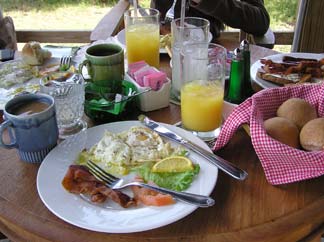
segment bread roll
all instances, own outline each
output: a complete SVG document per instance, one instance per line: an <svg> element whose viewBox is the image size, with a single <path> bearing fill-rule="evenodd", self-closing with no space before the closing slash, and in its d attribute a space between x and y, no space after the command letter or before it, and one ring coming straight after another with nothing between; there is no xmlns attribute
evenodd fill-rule
<svg viewBox="0 0 324 242"><path fill-rule="evenodd" d="M295 123L299 130L309 121L318 117L317 116L316 108L303 99L299 98L290 98L280 105L280 106L277 111L277 116L280 117L286 118L290 120Z"/></svg>
<svg viewBox="0 0 324 242"><path fill-rule="evenodd" d="M32 41L25 44L22 50L22 55L24 62L30 65L41 65L45 62L43 61L51 57L51 52L47 50L43 50L40 45L40 43L35 41Z"/></svg>
<svg viewBox="0 0 324 242"><path fill-rule="evenodd" d="M302 147L306 150L311 151L315 151L324 150L324 118L318 118L310 121L304 125L300 133L300 142Z"/></svg>
<svg viewBox="0 0 324 242"><path fill-rule="evenodd" d="M298 148L300 147L299 142L299 131L296 125L291 121L285 118L279 117L275 117L269 119L264 122L264 126L266 131L268 135L282 143L283 143L290 146L294 148Z"/></svg>

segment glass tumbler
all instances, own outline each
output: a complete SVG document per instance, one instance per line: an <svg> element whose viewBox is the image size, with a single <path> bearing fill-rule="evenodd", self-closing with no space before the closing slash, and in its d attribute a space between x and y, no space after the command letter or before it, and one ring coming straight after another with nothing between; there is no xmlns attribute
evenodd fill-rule
<svg viewBox="0 0 324 242"><path fill-rule="evenodd" d="M50 95L54 98L55 104L57 122L59 130L59 138L64 139L81 131L87 129L87 124L82 118L84 111L84 103L85 97L84 84L84 80L81 74L77 74L65 72L56 72L52 73L40 79L40 91Z"/></svg>
<svg viewBox="0 0 324 242"><path fill-rule="evenodd" d="M206 42L208 43L190 43L183 46L181 53L181 78L182 82L181 93L181 118L183 128L192 131L195 135L204 140L207 141L211 140L217 137L222 123L222 114L224 91L226 55L226 49L218 44L213 44Z"/></svg>
<svg viewBox="0 0 324 242"><path fill-rule="evenodd" d="M128 64L144 60L148 64L157 68L159 68L159 62L160 40L160 31L159 18L160 14L158 10L149 8L138 8L137 10L133 9L126 11L124 15L125 30L126 44L126 49Z"/></svg>
<svg viewBox="0 0 324 242"><path fill-rule="evenodd" d="M184 17L184 26L181 26L181 22L180 18L176 19L171 22L172 42L172 74L171 95L171 99L175 102L180 102L180 90L182 85L181 81L180 70L181 66L180 59L180 53L183 46L188 43L207 42L211 41L211 35L209 29L210 24L208 20L203 18L193 17Z"/></svg>

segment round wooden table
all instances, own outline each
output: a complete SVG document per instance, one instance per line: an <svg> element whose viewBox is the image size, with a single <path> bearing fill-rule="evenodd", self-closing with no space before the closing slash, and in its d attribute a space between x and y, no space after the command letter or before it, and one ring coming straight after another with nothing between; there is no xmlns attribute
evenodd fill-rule
<svg viewBox="0 0 324 242"><path fill-rule="evenodd" d="M240 128L236 133L227 146L218 152L220 156L232 162L249 174L245 181L237 181L220 171L216 186L211 195L216 201L215 206L208 208L200 208L181 220L163 227L144 232L125 234L114 234L94 232L76 227L63 221L50 212L41 201L37 193L36 180L39 165L28 164L19 160L16 150L7 150L0 147L0 231L13 241L75 241L82 242L109 241L113 242L126 241L138 242L143 241L190 241L194 242L209 241L296 241L304 238L305 242L317 237L323 231L324 217L324 176L315 179L279 186L272 186L267 181L260 163L251 143L250 137ZM180 120L179 107L171 103L167 108L147 113L146 114L154 120L172 124ZM274 51L252 45L252 61L273 53ZM169 59L166 55L161 58L161 68L170 74Z"/></svg>

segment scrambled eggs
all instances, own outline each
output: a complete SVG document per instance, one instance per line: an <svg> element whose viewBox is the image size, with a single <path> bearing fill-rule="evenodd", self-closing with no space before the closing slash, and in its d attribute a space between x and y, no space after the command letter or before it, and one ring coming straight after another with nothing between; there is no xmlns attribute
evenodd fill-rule
<svg viewBox="0 0 324 242"><path fill-rule="evenodd" d="M96 161L102 163L103 163L103 168L109 168L110 163L114 163L119 166L122 165L129 165L131 160L131 152L130 147L126 144L116 135L107 131L106 131L102 139L94 146L90 149L90 154L94 156Z"/></svg>
<svg viewBox="0 0 324 242"><path fill-rule="evenodd" d="M165 143L158 134L145 127L135 126L124 132L116 134L106 131L102 139L88 151L82 151L78 159L77 163L86 163L88 159L90 159L108 172L118 175L124 175L128 173L130 168L146 161L158 161L172 155L172 154L184 152L183 148L179 148L173 149L169 143Z"/></svg>

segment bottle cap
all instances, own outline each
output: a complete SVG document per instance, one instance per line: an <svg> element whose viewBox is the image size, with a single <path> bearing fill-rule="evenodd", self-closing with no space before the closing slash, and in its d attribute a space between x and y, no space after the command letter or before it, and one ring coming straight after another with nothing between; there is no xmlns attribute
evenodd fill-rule
<svg viewBox="0 0 324 242"><path fill-rule="evenodd" d="M240 48L236 48L233 53L234 53L233 56L233 60L241 60L242 58L242 52Z"/></svg>
<svg viewBox="0 0 324 242"><path fill-rule="evenodd" d="M249 51L249 44L248 40L245 39L241 41L240 45L240 49L243 51Z"/></svg>

